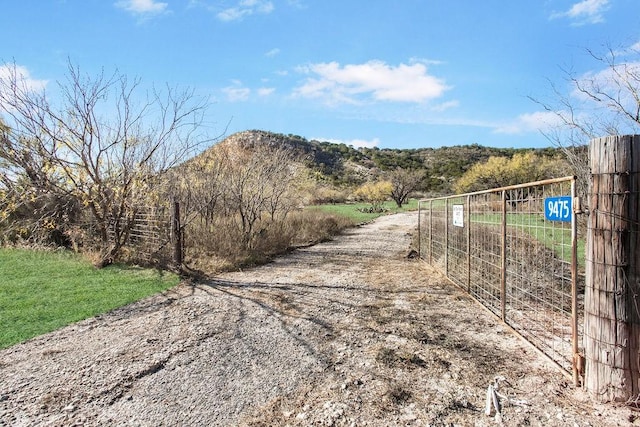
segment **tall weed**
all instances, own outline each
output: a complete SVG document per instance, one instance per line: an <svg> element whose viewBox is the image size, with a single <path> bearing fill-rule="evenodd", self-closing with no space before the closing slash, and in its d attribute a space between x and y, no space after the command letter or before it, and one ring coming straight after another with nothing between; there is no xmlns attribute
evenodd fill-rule
<svg viewBox="0 0 640 427"><path fill-rule="evenodd" d="M219 217L207 222L196 222L189 224L185 231L185 260L187 265L208 274L254 265L266 263L274 257L285 253L297 247L306 246L328 240L345 229L354 225L353 221L345 217L317 210L303 210L292 211L283 219L274 220L266 216L258 221L249 236L244 235L238 225L235 218L227 216Z"/></svg>

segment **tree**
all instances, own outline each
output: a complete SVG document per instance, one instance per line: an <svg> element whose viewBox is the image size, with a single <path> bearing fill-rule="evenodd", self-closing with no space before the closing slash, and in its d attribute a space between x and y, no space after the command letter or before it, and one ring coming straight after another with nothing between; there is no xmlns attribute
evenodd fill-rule
<svg viewBox="0 0 640 427"><path fill-rule="evenodd" d="M136 214L158 194L155 190L168 170L190 155L205 139L198 133L207 102L194 96L193 91L167 87L164 92L154 90L140 97L141 83L139 79L130 80L118 72L108 75L103 72L94 77L83 74L69 60L67 79L58 84L58 95L53 99L45 91L31 88L17 64L5 64L6 72L0 75L0 111L4 114L8 128L0 141L0 176L6 193L10 193L12 202L3 207L11 212L33 200L50 197L73 201L87 210L99 234L100 254L99 267L112 263L128 240ZM43 212L44 216L55 217L54 211Z"/></svg>
<svg viewBox="0 0 640 427"><path fill-rule="evenodd" d="M604 54L600 54L588 48L587 52L597 65L598 71L579 75L569 69L565 72L567 88L562 88L551 81L552 98L549 102L533 97L529 97L555 117L554 125L543 133L553 144L563 149L578 178L578 192L585 197L590 175L587 145L591 139L611 135L635 134L640 133L640 49L637 44L632 47L616 49L610 47L606 48Z"/></svg>
<svg viewBox="0 0 640 427"><path fill-rule="evenodd" d="M179 202L182 219L182 225L185 226L195 220L199 220L206 226L210 225L213 221L220 203L223 197L222 178L222 166L220 160L220 156L216 154L215 150L209 149L188 160L177 167L171 169L167 175L167 184L164 188L163 197Z"/></svg>
<svg viewBox="0 0 640 427"><path fill-rule="evenodd" d="M255 229L258 222L266 218L272 224L283 221L289 212L299 206L299 200L295 185L298 174L294 161L295 156L292 150L282 146L271 146L264 144L256 144L250 147L244 147L239 144L226 144L215 147L220 169L220 182L226 215L237 220L237 229L241 232L243 247L251 251L256 235L261 231Z"/></svg>
<svg viewBox="0 0 640 427"><path fill-rule="evenodd" d="M454 185L454 190L458 193L464 193L518 184L566 175L568 165L561 159L539 156L531 151L524 153L516 153L512 158L491 156L485 163L478 163L474 165L458 179Z"/></svg>
<svg viewBox="0 0 640 427"><path fill-rule="evenodd" d="M391 183L392 186L390 194L391 197L396 203L399 209L405 203L412 192L419 188L425 176L424 171L398 168L397 168L388 174L388 179Z"/></svg>
<svg viewBox="0 0 640 427"><path fill-rule="evenodd" d="M387 181L380 181L376 182L368 182L357 188L354 194L356 197L369 203L371 203L371 211L378 212L382 211L382 205L388 198L392 190L392 184Z"/></svg>

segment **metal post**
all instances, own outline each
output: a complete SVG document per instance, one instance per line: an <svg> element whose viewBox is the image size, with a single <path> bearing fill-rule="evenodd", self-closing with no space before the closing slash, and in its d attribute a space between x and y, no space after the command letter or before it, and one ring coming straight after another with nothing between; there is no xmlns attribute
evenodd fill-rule
<svg viewBox="0 0 640 427"><path fill-rule="evenodd" d="M470 293L471 291L471 197L469 194L467 197L467 207L466 211L467 211L466 217L467 237L467 292Z"/></svg>
<svg viewBox="0 0 640 427"><path fill-rule="evenodd" d="M417 247L418 254L418 258L422 259L421 243L422 239L421 220L422 213L421 209L421 205L422 203L419 199L418 204L418 249Z"/></svg>
<svg viewBox="0 0 640 427"><path fill-rule="evenodd" d="M445 221L445 243L444 248L445 276L449 277L448 263L449 241L449 220L448 211L449 199L445 199L445 213L444 217Z"/></svg>
<svg viewBox="0 0 640 427"><path fill-rule="evenodd" d="M501 254L501 290L500 288L501 296L501 317L504 322L506 322L506 275L507 264L506 260L507 252L507 213L506 190L502 190L502 226L501 224L502 231Z"/></svg>
<svg viewBox="0 0 640 427"><path fill-rule="evenodd" d="M572 365L574 384L577 388L580 385L579 370L578 364L582 364L579 352L578 331L577 282L577 220L576 215L580 208L577 202L576 191L576 183L575 178L571 181L571 193L573 209L571 220L571 296L572 326L572 340L573 360Z"/></svg>
<svg viewBox="0 0 640 427"><path fill-rule="evenodd" d="M429 264L433 266L432 252L433 254L433 200L430 201L429 214L429 245L430 243L429 250Z"/></svg>

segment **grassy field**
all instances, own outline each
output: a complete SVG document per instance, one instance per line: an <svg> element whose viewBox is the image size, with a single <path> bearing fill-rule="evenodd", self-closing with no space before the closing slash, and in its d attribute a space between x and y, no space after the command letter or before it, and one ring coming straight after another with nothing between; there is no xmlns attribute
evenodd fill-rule
<svg viewBox="0 0 640 427"><path fill-rule="evenodd" d="M411 210L417 210L418 206L417 200L412 199L401 208L397 208L396 202L388 201L382 205L386 212L374 213L370 213L361 211L371 207L371 204L367 203L331 204L312 206L307 209L317 209L337 215L348 217L356 223L365 223L383 215Z"/></svg>
<svg viewBox="0 0 640 427"><path fill-rule="evenodd" d="M117 265L98 270L88 262L72 253L58 251L54 252L11 249L0 249L0 348L4 348L80 320L97 315L175 286L180 281L177 275L148 269Z"/></svg>
<svg viewBox="0 0 640 427"><path fill-rule="evenodd" d="M566 261L571 261L571 229L553 226L545 220L543 214L522 214L508 214L506 225L519 228L556 252L560 258ZM418 200L412 199L399 210L394 202L385 202L384 207L387 212L379 213L368 213L360 211L371 206L366 203L342 204L332 204L313 206L308 209L316 209L350 218L356 223L365 223L386 214L418 209ZM494 225L502 224L501 214L483 213L481 214L473 214L471 218L472 222ZM585 239L578 239L578 261L580 267L584 267ZM445 200L435 200L432 207L444 206Z"/></svg>
<svg viewBox="0 0 640 427"><path fill-rule="evenodd" d="M555 251L560 259L570 262L571 258L571 230L567 224L561 226L556 223L545 220L543 214L535 214L513 213L507 215L507 225L523 231L542 243L547 247ZM502 218L501 214L473 214L470 221L479 223L497 225L501 224ZM584 268L585 238L579 238L577 242L578 265Z"/></svg>

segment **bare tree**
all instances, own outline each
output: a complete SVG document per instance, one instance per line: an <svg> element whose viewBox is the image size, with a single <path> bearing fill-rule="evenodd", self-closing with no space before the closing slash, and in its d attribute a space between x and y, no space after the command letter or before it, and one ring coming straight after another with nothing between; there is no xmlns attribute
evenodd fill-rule
<svg viewBox="0 0 640 427"><path fill-rule="evenodd" d="M194 96L193 91L168 87L163 91L154 90L143 94L139 78L131 80L118 72L108 75L103 72L94 77L83 74L69 60L67 80L58 84L58 95L52 98L43 90L30 88L17 64L4 65L7 72L0 76L0 110L4 115L7 127L0 142L1 178L7 191L11 190L14 202L13 208L33 198L55 195L61 198L69 198L88 210L99 232L101 247L100 267L112 263L128 240L136 214L156 193L155 189L165 172L190 155L204 139L199 132L207 101Z"/></svg>
<svg viewBox="0 0 640 427"><path fill-rule="evenodd" d="M272 223L283 220L291 210L295 208L298 198L295 184L298 174L294 163L295 155L290 149L284 147L256 144L250 147L244 147L239 144L227 144L223 146L216 147L219 156L219 164L222 169L220 183L222 187L224 204L227 216L236 218L245 248L251 250L255 235L261 231L256 229L256 224L265 217Z"/></svg>
<svg viewBox="0 0 640 427"><path fill-rule="evenodd" d="M398 168L388 174L388 180L392 183L391 197L396 203L399 209L406 203L410 194L419 188L425 176L425 171Z"/></svg>
<svg viewBox="0 0 640 427"><path fill-rule="evenodd" d="M184 226L198 219L203 225L207 226L211 224L214 218L218 205L222 198L222 187L221 180L222 168L219 155L213 150L207 150L170 171L167 178L166 197L180 202L181 208L182 222Z"/></svg>
<svg viewBox="0 0 640 427"><path fill-rule="evenodd" d="M587 144L591 139L609 135L634 134L640 132L640 52L637 48L615 49L608 47L603 55L590 50L586 51L600 67L600 71L579 75L569 70L565 72L568 89L561 88L552 82L550 83L553 95L553 101L547 102L531 97L533 101L544 107L546 111L553 113L557 119L557 125L544 133L551 142L562 148L580 180L580 192L585 195L589 174Z"/></svg>

